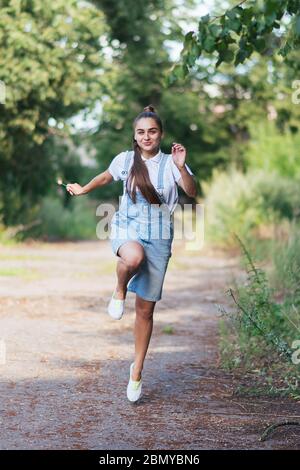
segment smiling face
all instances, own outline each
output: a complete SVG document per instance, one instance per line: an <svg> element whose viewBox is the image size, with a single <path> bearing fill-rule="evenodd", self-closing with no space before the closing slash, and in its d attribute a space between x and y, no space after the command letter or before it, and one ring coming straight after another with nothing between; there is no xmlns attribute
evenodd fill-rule
<svg viewBox="0 0 300 470"><path fill-rule="evenodd" d="M160 130L159 126L153 118L140 118L136 124L135 128L134 137L141 150L144 155L155 155L159 149L161 140L163 134Z"/></svg>

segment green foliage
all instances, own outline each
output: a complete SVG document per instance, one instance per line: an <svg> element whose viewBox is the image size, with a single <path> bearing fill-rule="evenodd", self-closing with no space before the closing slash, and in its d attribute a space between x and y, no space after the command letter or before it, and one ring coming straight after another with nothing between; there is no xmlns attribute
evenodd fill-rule
<svg viewBox="0 0 300 470"><path fill-rule="evenodd" d="M273 256L274 268L271 274L272 283L276 289L285 300L285 305L291 316L297 314L299 319L300 297L300 229L299 224L294 224L287 240L274 252Z"/></svg>
<svg viewBox="0 0 300 470"><path fill-rule="evenodd" d="M200 195L202 189L200 183L208 179L215 167L225 168L233 162L241 170L263 164L255 161L263 144L256 137L257 124L265 121L271 102L277 113L276 125L282 130L287 124L293 134L288 157L282 160L278 149L287 145L287 139L280 147L278 138L275 149L281 163L293 160L297 150L296 132L299 127L300 107L291 104L291 80L298 76L299 58L291 52L287 58L289 66L272 56L256 56L245 68L233 69L230 51L223 51L226 60L220 73L211 67L211 59L207 59L194 70L184 80L184 76L168 85L166 79L173 64L170 54L170 42L184 40L182 22L193 18L196 2L192 0L185 2L186 14L171 0L132 1L99 0L89 3L56 0L41 2L36 1L6 2L0 0L2 15L0 19L0 41L2 48L0 79L5 81L7 90L6 105L0 105L2 118L0 125L0 211L4 225L24 224L35 219L41 198L52 193L57 175L67 182L86 183L98 173L105 170L114 156L124 149L131 148L132 120L148 104L153 102L165 123L165 135L162 142L162 150L169 153L172 141L182 142L188 150L187 160L197 177ZM70 136L70 118L80 112L88 116L91 110L100 123L88 132ZM116 199L122 190L121 183L115 183L88 194L89 199ZM82 145L97 162L97 170L85 167L76 148ZM206 17L204 24L215 42L222 32L222 25ZM200 53L199 45L193 44L195 34L191 30L184 39L185 45L194 54ZM226 18L233 25L239 16L230 10ZM249 137L253 143L249 160L248 143ZM70 199L66 195L63 206L68 207ZM210 50L212 41L207 40L205 47ZM270 158L275 154L270 143ZM239 33L231 31L233 37Z"/></svg>
<svg viewBox="0 0 300 470"><path fill-rule="evenodd" d="M1 11L0 22L0 79L5 83L6 95L5 103L0 104L1 119L0 126L0 199L3 203L2 212L4 223L9 224L17 223L20 218L26 219L28 207L38 201L49 189L55 170L54 156L46 151L50 148L48 143L55 134L66 139L70 132L67 119L83 108L92 108L102 88L99 71L105 62L99 44L99 37L105 30L104 15L89 3L80 4L75 0L46 0L42 2L37 0L10 2L2 0L0 4Z"/></svg>
<svg viewBox="0 0 300 470"><path fill-rule="evenodd" d="M285 58L293 48L298 48L300 44L300 3L296 0L263 0L259 2L252 0L245 0L225 11L222 15L214 17L208 15L202 16L198 26L198 32L190 31L185 36L180 63L176 64L169 78L170 83L179 78L183 78L190 73L197 61L202 55L209 54L216 58L216 68L223 62L232 63L236 66L245 62L254 52L265 55L272 55L277 50Z"/></svg>
<svg viewBox="0 0 300 470"><path fill-rule="evenodd" d="M299 182L292 181L288 178L281 176L276 172L267 172L260 170L250 170L245 174L233 168L226 172L214 171L212 181L208 183L202 183L205 195L205 208L206 236L210 241L233 245L237 244L232 234L236 233L248 243L254 237L259 235L259 228L280 223L284 220L291 220L300 213L300 190ZM271 238L275 233L271 231Z"/></svg>
<svg viewBox="0 0 300 470"><path fill-rule="evenodd" d="M241 246L245 257L245 262L247 273L247 278L246 282L239 291L239 301L236 300L232 291L231 294L238 308L239 316L240 329L250 336L261 336L267 343L275 348L279 354L283 354L289 360L291 359L292 351L286 340L292 338L285 338L283 333L289 333L290 329L290 325L285 325L284 313L281 305L275 302L272 297L274 293L270 286L265 272L261 269L255 266L249 253L243 243L239 240Z"/></svg>
<svg viewBox="0 0 300 470"><path fill-rule="evenodd" d="M87 136L87 144L95 150L100 169L105 170L113 158L121 151L132 148L133 120L141 112L145 106L151 103L155 106L165 125L165 134L161 146L163 151L170 153L172 141L181 142L188 147L188 162L196 173L201 170L202 175L209 174L216 161L222 160L218 154L214 160L214 150L222 148L225 139L215 136L216 122L211 122L208 130L210 141L206 144L202 135L204 126L199 109L199 86L195 85L193 90L190 83L183 87L175 85L169 89L165 87L165 78L172 65L168 43L174 40L182 40L183 34L179 23L185 19L174 15L174 2L170 0L166 2L135 2L134 13L130 15L122 2L112 2L100 1L94 2L104 9L108 22L111 27L108 40L114 49L115 59L107 75L106 95L101 112L99 127L92 136ZM114 184L110 189L110 195L116 197L120 192L121 188ZM211 152L206 158L199 159L199 149L202 145L204 151ZM225 135L223 123L219 123L216 128L222 128ZM196 2L187 2L187 6ZM225 150L222 155L224 159Z"/></svg>
<svg viewBox="0 0 300 470"><path fill-rule="evenodd" d="M253 175L246 175L232 168L228 172L214 171L211 183L203 183L205 199L205 222L206 236L209 240L214 242L235 244L235 240L232 237L233 233L237 233L243 238L249 236L252 229L260 225L263 221L264 216L258 204L254 199L254 180Z"/></svg>
<svg viewBox="0 0 300 470"><path fill-rule="evenodd" d="M245 259L247 278L243 285L236 286L235 290L229 289L230 294L236 306L236 310L229 313L225 312L227 318L223 318L220 325L221 340L220 345L223 365L228 368L239 368L245 371L255 370L256 373L265 375L274 393L282 394L287 393L298 398L300 392L297 377L299 373L299 366L292 361L293 349L292 345L299 333L299 312L291 314L287 309L286 302L280 304L274 300L275 291L268 281L266 273L255 265L249 252L239 239ZM285 383L284 387L279 386L278 383Z"/></svg>
<svg viewBox="0 0 300 470"><path fill-rule="evenodd" d="M40 238L46 241L63 240L73 240L96 239L96 228L97 222L96 215L96 202L91 202L88 198L80 197L73 199L69 207L64 207L63 202L60 198L51 196L44 198L40 208L36 215L40 223L25 233L23 237L30 238Z"/></svg>
<svg viewBox="0 0 300 470"><path fill-rule="evenodd" d="M261 169L267 172L277 171L280 175L292 178L300 178L300 161L299 157L300 151L300 132L293 133L287 128L284 132L280 132L273 121L264 121L258 126L253 123L249 123L250 138L245 153L245 159L249 168L254 168Z"/></svg>
<svg viewBox="0 0 300 470"><path fill-rule="evenodd" d="M162 332L163 334L167 334L170 335L174 334L174 329L172 325L167 325L163 327Z"/></svg>

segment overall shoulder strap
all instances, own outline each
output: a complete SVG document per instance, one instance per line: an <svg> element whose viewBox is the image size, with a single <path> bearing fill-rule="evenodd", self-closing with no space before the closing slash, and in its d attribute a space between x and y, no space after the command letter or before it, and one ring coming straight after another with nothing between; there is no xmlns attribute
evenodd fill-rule
<svg viewBox="0 0 300 470"><path fill-rule="evenodd" d="M158 183L157 188L159 192L163 192L162 191L164 188L164 173L166 165L168 158L169 158L167 154L162 153L162 157L159 163L158 179Z"/></svg>
<svg viewBox="0 0 300 470"><path fill-rule="evenodd" d="M128 174L129 164L130 166L131 157L132 157L134 152L132 151L127 151L126 154L125 162L124 167L124 172L125 170Z"/></svg>
<svg viewBox="0 0 300 470"><path fill-rule="evenodd" d="M126 184L128 176L130 163L132 158L135 152L127 150L125 160L124 167L122 171L121 170L121 174L125 176L125 178L123 181L123 194L125 194L126 190Z"/></svg>

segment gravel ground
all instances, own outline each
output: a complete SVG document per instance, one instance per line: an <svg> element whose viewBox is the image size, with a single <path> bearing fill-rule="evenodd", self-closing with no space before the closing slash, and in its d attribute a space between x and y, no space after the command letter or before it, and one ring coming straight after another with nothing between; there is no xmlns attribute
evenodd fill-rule
<svg viewBox="0 0 300 470"><path fill-rule="evenodd" d="M291 400L262 397L246 398L237 397L234 392L240 378L221 370L218 365L218 330L219 306L228 307L228 297L225 293L234 277L242 276L237 258L221 252L212 252L205 249L198 254L186 252L181 242L175 241L164 285L163 299L156 304L154 316L154 328L143 372L143 397L136 405L127 401L126 392L130 364L133 358L134 348L133 328L135 316L134 309L135 294L129 292L126 301L126 312L121 321L114 321L105 313L116 279L115 272L116 260L107 241L91 241L74 243L29 243L11 247L0 245L0 337L6 344L6 363L0 366L1 426L0 449L181 449L300 449L300 427L283 427L276 430L266 442L260 442L259 438L266 426L299 415L299 404Z"/></svg>

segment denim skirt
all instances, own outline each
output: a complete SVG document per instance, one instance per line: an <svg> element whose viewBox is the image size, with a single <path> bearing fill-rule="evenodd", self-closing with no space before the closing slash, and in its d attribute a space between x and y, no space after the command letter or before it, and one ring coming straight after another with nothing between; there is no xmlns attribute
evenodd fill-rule
<svg viewBox="0 0 300 470"><path fill-rule="evenodd" d="M114 215L111 221L111 231L109 236L113 252L117 256L119 256L118 251L123 244L129 241L135 241L141 244L144 249L145 257L137 272L130 280L127 286L127 290L135 293L144 300L153 301L157 301L161 300L164 280L170 257L172 256L172 243L174 236L174 230L173 223L170 217L162 217L161 213L146 202L140 199L138 204L134 204L130 203L130 210L124 211L122 207Z"/></svg>

